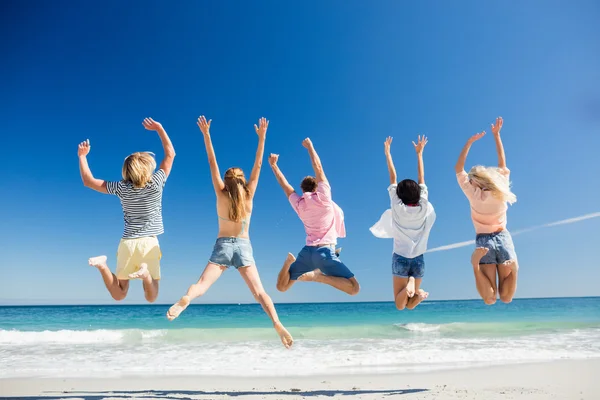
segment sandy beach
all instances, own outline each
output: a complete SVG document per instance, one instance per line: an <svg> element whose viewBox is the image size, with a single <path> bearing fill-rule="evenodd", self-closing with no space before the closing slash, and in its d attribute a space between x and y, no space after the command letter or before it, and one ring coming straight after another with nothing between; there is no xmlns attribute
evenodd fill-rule
<svg viewBox="0 0 600 400"><path fill-rule="evenodd" d="M472 369L460 369L423 373L297 377L278 377L268 378L187 376L183 377L124 377L117 379L61 379L25 378L0 380L0 399L32 400L37 399L83 399L87 400L116 399L224 399L232 397L240 399L290 400L320 398L379 399L530 399L534 400L561 399L575 400L600 399L600 379L596 376L600 368L600 359L591 359L502 366Z"/></svg>

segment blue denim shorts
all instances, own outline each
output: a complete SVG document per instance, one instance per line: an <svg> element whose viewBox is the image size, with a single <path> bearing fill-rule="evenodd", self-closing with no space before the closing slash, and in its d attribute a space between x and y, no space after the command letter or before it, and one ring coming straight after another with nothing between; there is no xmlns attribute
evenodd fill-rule
<svg viewBox="0 0 600 400"><path fill-rule="evenodd" d="M209 262L215 264L227 267L234 267L237 269L241 267L245 267L255 265L255 261L253 257L253 250L250 240L246 238L222 237L223 238L218 238L214 246Z"/></svg>
<svg viewBox="0 0 600 400"><path fill-rule="evenodd" d="M290 267L290 280L296 280L305 273L310 272L316 269L320 269L323 274L330 276L347 278L348 279L354 277L354 275L339 258L335 252L335 245L319 247L313 246L305 246L298 255L295 262Z"/></svg>
<svg viewBox="0 0 600 400"><path fill-rule="evenodd" d="M392 263L392 271L393 275L402 278L406 278L413 277L416 279L423 278L425 270L424 256L420 255L414 258L406 258L395 253L394 252Z"/></svg>
<svg viewBox="0 0 600 400"><path fill-rule="evenodd" d="M483 247L489 249L488 253L480 260L480 264L501 264L510 260L517 260L517 258L511 234L506 230L495 233L485 234L478 234L476 237L476 247Z"/></svg>

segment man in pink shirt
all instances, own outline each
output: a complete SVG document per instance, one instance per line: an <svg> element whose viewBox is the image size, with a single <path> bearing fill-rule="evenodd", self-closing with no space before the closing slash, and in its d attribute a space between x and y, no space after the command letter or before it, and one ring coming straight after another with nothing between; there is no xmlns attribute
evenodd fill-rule
<svg viewBox="0 0 600 400"><path fill-rule="evenodd" d="M308 138L301 143L308 150L315 173L315 177L310 176L303 179L301 185L303 196L298 195L280 170L277 164L279 154L270 154L269 162L278 181L289 200L292 207L296 212L304 225L307 237L306 244L299 254L297 259L290 252L278 276L277 287L279 291L285 292L298 280L319 282L327 284L350 295L356 295L360 289L358 282L352 273L339 258L335 250L338 237L345 237L344 215L342 209L332 200L331 188L323 171L320 159L313 146L312 141Z"/></svg>

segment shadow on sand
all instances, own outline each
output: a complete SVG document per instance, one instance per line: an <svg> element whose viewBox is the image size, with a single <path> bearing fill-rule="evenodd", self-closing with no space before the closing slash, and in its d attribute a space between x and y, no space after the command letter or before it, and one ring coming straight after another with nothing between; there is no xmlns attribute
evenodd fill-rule
<svg viewBox="0 0 600 400"><path fill-rule="evenodd" d="M111 391L89 392L83 391L61 392L46 392L41 396L0 397L0 400L37 400L41 399L50 400L70 399L97 400L103 400L107 398L116 399L134 399L140 397L146 399L164 399L195 400L200 396L225 396L229 397L248 396L275 396L279 399L283 396L323 397L344 396L375 395L386 396L409 394L424 392L429 389L407 389L385 390L324 390L304 391L300 389L289 389L291 390L273 391L210 391L166 390L132 391Z"/></svg>

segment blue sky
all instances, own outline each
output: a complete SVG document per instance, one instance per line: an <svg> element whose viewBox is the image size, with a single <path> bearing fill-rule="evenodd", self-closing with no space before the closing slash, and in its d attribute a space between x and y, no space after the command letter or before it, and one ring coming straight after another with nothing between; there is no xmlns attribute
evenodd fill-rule
<svg viewBox="0 0 600 400"><path fill-rule="evenodd" d="M239 2L29 2L3 2L0 31L2 57L0 110L4 147L0 205L2 212L0 303L112 303L97 271L86 265L88 257L106 253L113 269L123 224L119 199L84 188L80 181L76 153L77 143L89 137L93 147L88 161L97 178L119 180L122 160L133 151L149 150L163 156L159 138L141 127L143 117L151 117L164 124L176 148L177 158L164 195L163 275L159 303L172 303L198 278L208 259L218 230L215 203L202 137L194 122L201 113L213 119L212 134L220 167L239 166L250 171L257 141L252 125L263 115L270 120L265 151L280 153L280 167L294 185L313 170L300 140L310 135L321 157L337 201L345 212L348 237L340 241L344 260L363 285L359 296L351 298L328 287L315 284L300 284L284 295L275 290L276 276L288 250L296 254L304 243L304 230L265 162L255 202L251 236L263 283L276 302L391 300L391 241L374 238L368 229L388 206L386 168L382 142L388 134L394 136L393 153L399 177L416 178L416 161L411 142L420 133L430 137L425 153L426 180L438 217L429 241L431 248L475 238L467 203L455 180L453 166L464 141L473 133L486 129L498 114L504 117L503 136L518 202L509 209L509 229L516 230L599 211L598 157L600 114L600 5L594 1L418 2L379 1ZM596 247L600 218L529 232L515 237L521 268L517 297L599 295ZM470 247L427 254L424 286L435 300L477 297L469 261ZM253 299L236 271L228 271L199 302L249 302ZM474 145L467 165L496 163L492 135ZM141 285L133 283L127 302L143 302Z"/></svg>

